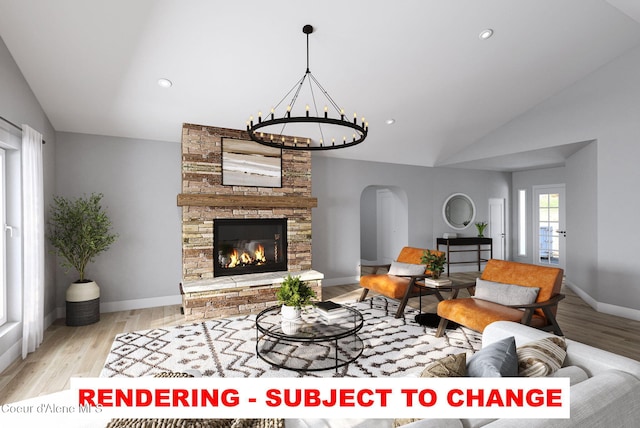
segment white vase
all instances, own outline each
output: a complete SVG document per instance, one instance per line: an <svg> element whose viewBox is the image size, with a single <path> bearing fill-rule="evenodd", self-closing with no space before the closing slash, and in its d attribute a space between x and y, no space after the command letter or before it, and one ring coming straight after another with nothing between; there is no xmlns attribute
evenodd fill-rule
<svg viewBox="0 0 640 428"><path fill-rule="evenodd" d="M297 307L292 306L282 305L281 312L282 321L283 320L292 321L299 320L301 317L301 309Z"/></svg>
<svg viewBox="0 0 640 428"><path fill-rule="evenodd" d="M283 333L288 335L292 335L296 334L299 330L301 325L300 320L287 320L283 319L281 322L281 329Z"/></svg>

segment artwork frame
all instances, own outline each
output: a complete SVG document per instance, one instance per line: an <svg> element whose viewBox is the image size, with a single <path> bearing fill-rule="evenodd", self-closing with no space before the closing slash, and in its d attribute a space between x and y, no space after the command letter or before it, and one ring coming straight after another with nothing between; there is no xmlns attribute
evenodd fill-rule
<svg viewBox="0 0 640 428"><path fill-rule="evenodd" d="M222 185L229 186L236 186L282 188L282 149L265 146L250 140L227 138L221 138L222 154Z"/></svg>

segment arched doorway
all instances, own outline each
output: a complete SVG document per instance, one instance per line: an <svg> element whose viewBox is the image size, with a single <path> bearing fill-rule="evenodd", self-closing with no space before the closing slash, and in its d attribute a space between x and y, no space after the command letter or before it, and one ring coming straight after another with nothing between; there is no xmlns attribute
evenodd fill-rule
<svg viewBox="0 0 640 428"><path fill-rule="evenodd" d="M398 186L369 186L362 191L360 201L360 246L361 250L360 259L367 262L389 263L396 258L402 247L408 245L408 204L406 192Z"/></svg>

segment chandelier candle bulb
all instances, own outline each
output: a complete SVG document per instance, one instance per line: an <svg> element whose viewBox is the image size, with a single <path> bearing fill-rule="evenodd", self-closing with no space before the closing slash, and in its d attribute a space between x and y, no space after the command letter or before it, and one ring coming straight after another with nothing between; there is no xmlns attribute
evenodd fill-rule
<svg viewBox="0 0 640 428"><path fill-rule="evenodd" d="M261 123L262 121L262 113L260 112L258 112L258 122Z"/></svg>
<svg viewBox="0 0 640 428"><path fill-rule="evenodd" d="M328 108L326 105L324 108L324 117L327 118L328 116Z"/></svg>

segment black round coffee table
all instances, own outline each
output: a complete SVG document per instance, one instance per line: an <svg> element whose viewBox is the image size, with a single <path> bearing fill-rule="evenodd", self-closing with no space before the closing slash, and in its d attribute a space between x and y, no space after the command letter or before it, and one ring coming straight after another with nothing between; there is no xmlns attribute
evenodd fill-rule
<svg viewBox="0 0 640 428"><path fill-rule="evenodd" d="M303 309L302 318L298 321L294 322L282 320L280 313L281 306L274 306L264 310L257 315L256 322L256 353L259 358L274 366L299 371L316 371L332 369L337 369L354 361L361 355L364 348L363 342L357 334L363 325L363 318L361 313L355 309L345 306L344 316L328 320L315 312L314 308Z"/></svg>

